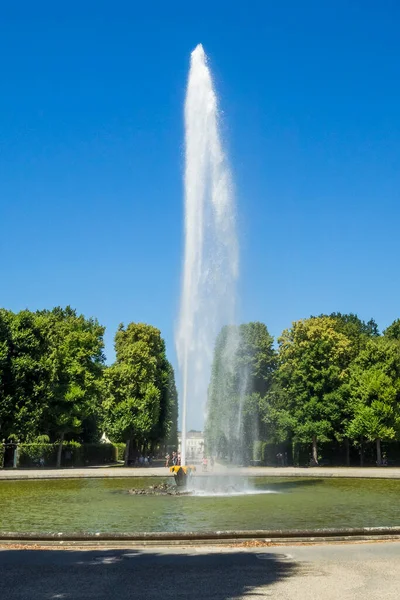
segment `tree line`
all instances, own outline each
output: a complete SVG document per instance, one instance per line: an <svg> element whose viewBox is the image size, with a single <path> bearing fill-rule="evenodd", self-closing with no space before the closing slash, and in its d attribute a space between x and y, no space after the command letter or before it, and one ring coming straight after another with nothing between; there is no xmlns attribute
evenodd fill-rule
<svg viewBox="0 0 400 600"><path fill-rule="evenodd" d="M309 445L312 462L317 464L326 443L339 444L345 449L345 462L349 465L351 453L356 449L362 463L365 449L374 444L377 464L382 464L382 443L400 440L400 318L381 334L374 320L366 323L353 314L332 313L297 321L279 337L276 345L265 324L257 322L224 327L216 341L208 394L205 430L207 453L234 462L247 462L259 457L266 445L292 447ZM166 444L177 446L178 399L173 369L166 356L165 345L159 330L150 325L135 323L120 326L115 336L116 360L111 366L105 366L103 335L105 330L96 319L87 319L69 307L50 310L14 312L0 308L0 440L34 443L46 441L58 444L58 464L64 441L97 442L104 431L113 443L122 442L127 445L126 462Z"/></svg>
<svg viewBox="0 0 400 600"><path fill-rule="evenodd" d="M103 336L105 329L96 319L86 318L69 307L50 310L14 312L0 308L0 439L7 441L36 442L59 442L57 464L60 464L63 441L72 439L85 442L98 441L104 431L112 442L123 442L127 444L126 461L135 457L135 453L153 452L159 444L170 442L176 445L178 406L173 368L167 360L164 341L159 330L149 325L132 323L126 326L120 325L115 337L116 362L109 366L105 365Z"/></svg>
<svg viewBox="0 0 400 600"><path fill-rule="evenodd" d="M376 464L382 464L382 442L400 440L400 318L380 334L374 319L366 323L353 314L332 313L297 321L278 338L276 346L264 323L250 323L235 327L223 327L216 343L207 403L206 441L209 452L232 461L248 461L259 455L262 444L283 444L292 449L296 444L309 445L312 464L318 464L320 457L319 448L328 442L342 445L345 450L345 462L350 465L350 453L356 447L362 464L366 446L375 443Z"/></svg>

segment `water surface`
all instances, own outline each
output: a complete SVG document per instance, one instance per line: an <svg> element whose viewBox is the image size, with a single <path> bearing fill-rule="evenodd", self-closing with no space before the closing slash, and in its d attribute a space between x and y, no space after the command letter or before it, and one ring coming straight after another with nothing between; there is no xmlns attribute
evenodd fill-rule
<svg viewBox="0 0 400 600"><path fill-rule="evenodd" d="M273 493L228 496L140 496L127 494L127 490L134 487L142 488L168 480L135 477L135 478L16 481L0 481L0 530L18 532L123 532L164 531L175 532L194 531L299 528L382 526L400 526L400 480L268 478L255 478L249 481L256 491L268 491Z"/></svg>

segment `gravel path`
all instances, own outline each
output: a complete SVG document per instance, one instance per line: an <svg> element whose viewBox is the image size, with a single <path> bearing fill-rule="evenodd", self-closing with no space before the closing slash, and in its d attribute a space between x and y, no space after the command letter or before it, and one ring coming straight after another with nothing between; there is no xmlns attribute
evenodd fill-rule
<svg viewBox="0 0 400 600"><path fill-rule="evenodd" d="M373 544L361 544L270 547L256 550L214 547L188 548L174 548L86 550L0 550L0 597L9 600L43 600L48 599L83 600L105 600L111 598L133 598L137 600L209 600L237 600L250 598L284 600L398 600L400 587L400 543L377 543Z"/></svg>
<svg viewBox="0 0 400 600"><path fill-rule="evenodd" d="M331 468L325 467L305 468L287 467L283 468L265 467L233 468L223 468L217 466L212 473L203 473L200 466L196 475L201 476L210 475L214 476L224 474L257 477L309 477L358 478L371 478L400 479L400 468L359 468L353 467ZM20 469L0 470L0 480L41 479L78 478L135 477L165 477L172 476L165 467L149 468L126 468L122 466L106 467L98 467L54 469Z"/></svg>

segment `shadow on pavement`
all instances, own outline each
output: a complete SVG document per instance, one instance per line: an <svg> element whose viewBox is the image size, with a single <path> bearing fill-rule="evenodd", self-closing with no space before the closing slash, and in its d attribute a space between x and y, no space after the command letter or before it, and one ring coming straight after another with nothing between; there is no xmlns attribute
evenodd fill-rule
<svg viewBox="0 0 400 600"><path fill-rule="evenodd" d="M83 551L67 550L0 550L0 597L9 600L100 600L114 598L133 598L137 600L173 599L214 600L232 600L254 595L264 596L269 586L298 572L296 564L283 553L230 552L222 550L209 552L199 549L164 552L132 550Z"/></svg>

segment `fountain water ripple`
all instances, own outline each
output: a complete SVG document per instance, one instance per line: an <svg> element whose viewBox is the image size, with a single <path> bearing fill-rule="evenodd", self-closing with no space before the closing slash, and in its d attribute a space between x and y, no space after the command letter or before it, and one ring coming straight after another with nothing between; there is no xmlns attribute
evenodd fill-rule
<svg viewBox="0 0 400 600"><path fill-rule="evenodd" d="M265 494L275 494L280 492L274 490L258 488L250 482L247 477L240 476L220 475L211 475L199 477L194 476L190 478L186 489L190 492L190 496L214 497L239 496Z"/></svg>

